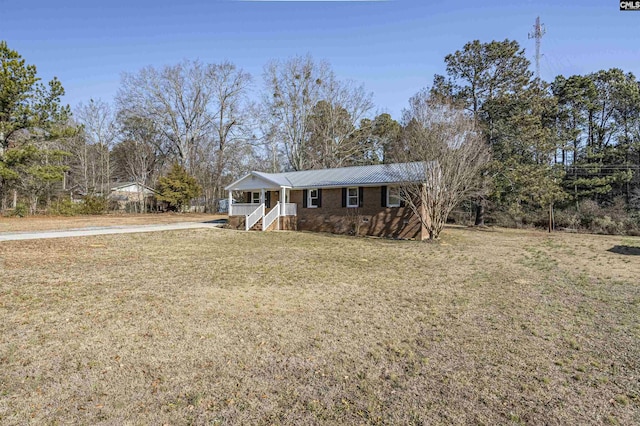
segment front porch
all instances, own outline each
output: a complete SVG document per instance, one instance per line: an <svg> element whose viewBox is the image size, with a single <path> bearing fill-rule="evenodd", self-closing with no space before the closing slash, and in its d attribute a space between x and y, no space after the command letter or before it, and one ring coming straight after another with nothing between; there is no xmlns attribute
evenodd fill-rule
<svg viewBox="0 0 640 426"><path fill-rule="evenodd" d="M250 230L295 230L295 218L297 215L297 205L294 203L283 203L277 202L273 207L267 208L264 203L260 204L248 203L236 203L230 204L229 213L229 224L232 228Z"/></svg>
<svg viewBox="0 0 640 426"><path fill-rule="evenodd" d="M290 188L283 186L277 187L254 181L251 186L244 184L233 184L228 187L229 193L229 226L236 229L255 230L290 230L296 228L297 204L289 202L290 194ZM242 191L245 203L234 203L233 190ZM273 200L278 200L274 205Z"/></svg>

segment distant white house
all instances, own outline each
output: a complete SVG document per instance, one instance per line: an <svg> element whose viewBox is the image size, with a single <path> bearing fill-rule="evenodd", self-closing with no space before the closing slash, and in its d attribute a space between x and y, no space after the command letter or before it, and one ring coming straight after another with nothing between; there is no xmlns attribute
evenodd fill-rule
<svg viewBox="0 0 640 426"><path fill-rule="evenodd" d="M145 211L156 205L156 199L157 191L143 184L135 182L119 182L112 185L108 197L112 204L112 208L119 210L135 211L139 211L142 205Z"/></svg>

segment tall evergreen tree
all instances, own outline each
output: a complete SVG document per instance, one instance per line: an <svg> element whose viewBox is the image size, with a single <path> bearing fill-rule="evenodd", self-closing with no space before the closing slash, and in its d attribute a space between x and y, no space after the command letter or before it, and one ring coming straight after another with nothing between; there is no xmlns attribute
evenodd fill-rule
<svg viewBox="0 0 640 426"><path fill-rule="evenodd" d="M496 138L495 130L496 122L493 116L495 108L485 108L486 105L494 103L498 99L506 99L511 96L518 96L527 86L530 82L532 74L529 69L530 63L517 42L507 39L503 41L492 41L488 43L481 43L478 39L468 43L462 49L446 56L445 61L447 73L447 77L436 75L431 94L438 97L450 97L456 105L461 105L472 114L490 143ZM476 225L483 225L485 202L484 197L476 200ZM484 179L484 186L491 186L490 178L487 173L482 173L478 179Z"/></svg>
<svg viewBox="0 0 640 426"><path fill-rule="evenodd" d="M198 197L202 193L202 189L193 176L189 175L185 168L178 163L174 163L171 169L166 176L159 178L157 189L159 193L158 200L167 202L171 210L182 211L184 206L188 205L191 199Z"/></svg>
<svg viewBox="0 0 640 426"><path fill-rule="evenodd" d="M35 65L28 65L18 52L10 49L5 41L0 41L0 200L4 209L7 205L7 197L10 191L14 191L13 200L14 208L19 189L32 200L38 200L39 195L43 195L43 189L39 184L37 190L30 182L46 182L44 193L49 197L52 182L62 180L62 173L51 173L51 168L59 162L58 141L74 131L66 125L70 114L69 107L61 105L61 96L65 94L61 83L55 77L46 84L40 82ZM26 167L31 172L25 173ZM14 153L10 150L21 150ZM35 181L33 176L39 176Z"/></svg>

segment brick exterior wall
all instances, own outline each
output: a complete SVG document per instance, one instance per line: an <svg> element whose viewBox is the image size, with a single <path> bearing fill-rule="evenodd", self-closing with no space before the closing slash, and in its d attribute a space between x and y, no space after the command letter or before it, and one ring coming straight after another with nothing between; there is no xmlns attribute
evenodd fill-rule
<svg viewBox="0 0 640 426"><path fill-rule="evenodd" d="M298 203L297 216L298 229L313 231L355 235L366 235L393 238L415 238L419 239L425 235L421 231L421 224L418 218L413 215L408 207L382 207L382 187L362 187L362 207L354 208L342 207L342 188L322 189L321 206L316 208L303 208L303 190L291 191L291 202Z"/></svg>
<svg viewBox="0 0 640 426"><path fill-rule="evenodd" d="M229 216L228 218L227 227L232 228L230 229L244 230L245 228L245 216Z"/></svg>
<svg viewBox="0 0 640 426"><path fill-rule="evenodd" d="M281 230L302 230L353 235L366 235L391 238L414 239L423 239L428 237L419 220L408 207L382 207L382 187L362 187L362 206L356 208L342 207L342 188L323 188L321 195L321 207L303 207L303 190L291 190L290 195L290 203L297 203L297 216L280 217ZM229 220L229 227L236 229L244 229L244 217L232 216ZM271 192L271 207L279 200L277 192Z"/></svg>

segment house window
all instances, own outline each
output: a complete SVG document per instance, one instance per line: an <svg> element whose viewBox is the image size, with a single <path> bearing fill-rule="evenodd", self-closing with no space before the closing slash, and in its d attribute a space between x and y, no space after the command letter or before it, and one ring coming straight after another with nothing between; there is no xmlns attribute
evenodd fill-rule
<svg viewBox="0 0 640 426"><path fill-rule="evenodd" d="M359 205L359 192L358 187L351 187L347 189L347 207L358 207Z"/></svg>
<svg viewBox="0 0 640 426"><path fill-rule="evenodd" d="M308 192L308 196L307 207L310 208L317 208L319 205L319 198L318 189L309 189Z"/></svg>
<svg viewBox="0 0 640 426"><path fill-rule="evenodd" d="M252 196L251 200L252 204L260 204L260 192L251 192Z"/></svg>
<svg viewBox="0 0 640 426"><path fill-rule="evenodd" d="M393 187L393 186L388 188L387 193L387 206L390 207L400 207L401 202L400 191L399 187Z"/></svg>

